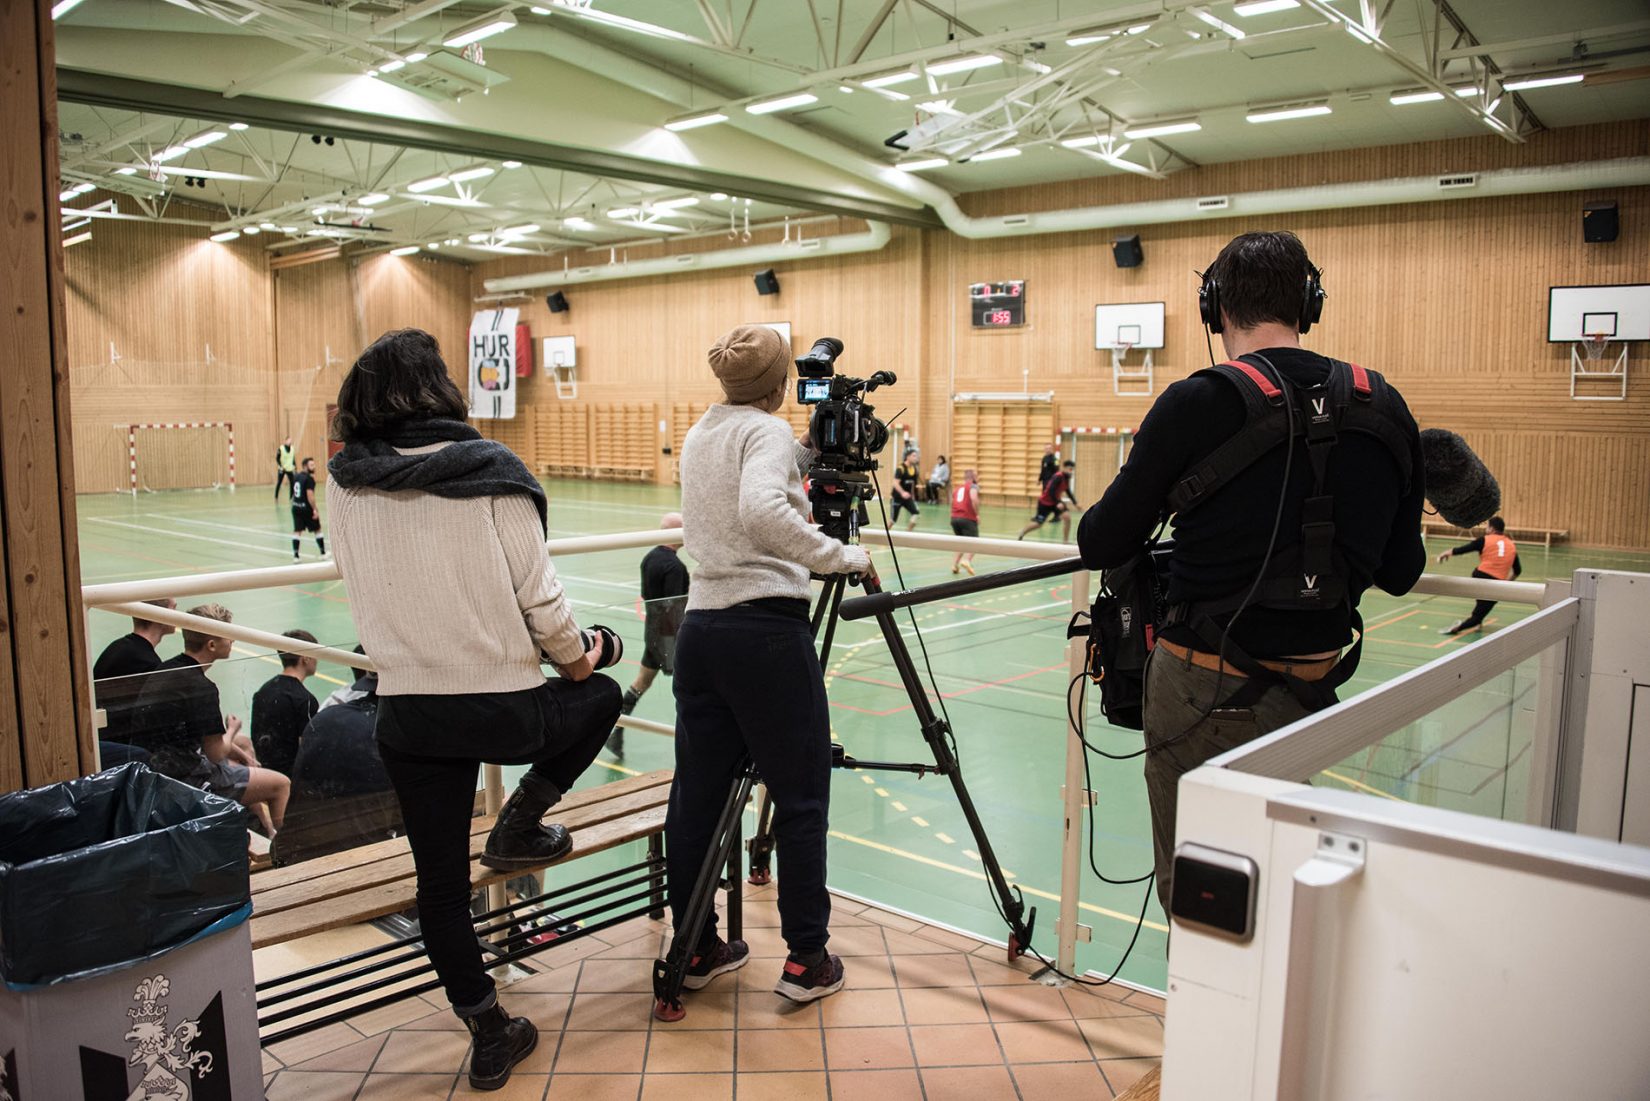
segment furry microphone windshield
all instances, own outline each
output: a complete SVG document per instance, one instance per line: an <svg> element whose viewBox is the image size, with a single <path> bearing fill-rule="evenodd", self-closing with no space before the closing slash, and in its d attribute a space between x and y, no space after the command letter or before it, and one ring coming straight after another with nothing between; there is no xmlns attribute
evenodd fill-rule
<svg viewBox="0 0 1650 1101"><path fill-rule="evenodd" d="M1444 429L1431 428L1419 432L1423 456L1426 497L1446 521L1460 528L1469 529L1487 520L1499 510L1501 498L1498 483L1486 466L1458 434Z"/></svg>

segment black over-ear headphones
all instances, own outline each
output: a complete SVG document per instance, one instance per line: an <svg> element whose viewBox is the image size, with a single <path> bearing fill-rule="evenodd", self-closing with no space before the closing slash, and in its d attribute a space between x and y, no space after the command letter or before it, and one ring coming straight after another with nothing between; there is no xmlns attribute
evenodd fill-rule
<svg viewBox="0 0 1650 1101"><path fill-rule="evenodd" d="M1303 299L1298 322L1298 331L1303 334L1309 332L1312 326L1321 320L1326 295L1321 286L1321 269L1310 266L1303 291ZM1211 333L1219 334L1224 330L1220 310L1219 282L1202 272L1202 280L1198 293L1199 311L1202 322Z"/></svg>

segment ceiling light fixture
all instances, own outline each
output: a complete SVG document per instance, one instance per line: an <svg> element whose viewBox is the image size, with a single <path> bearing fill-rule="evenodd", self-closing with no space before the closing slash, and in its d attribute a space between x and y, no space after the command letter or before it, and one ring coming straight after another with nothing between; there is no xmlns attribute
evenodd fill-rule
<svg viewBox="0 0 1650 1101"><path fill-rule="evenodd" d="M1327 115L1333 112L1327 103L1318 103L1267 108L1252 110L1246 116L1246 120L1251 123L1260 123Z"/></svg>
<svg viewBox="0 0 1650 1101"><path fill-rule="evenodd" d="M429 242L424 247L428 250L438 250L441 246L439 242Z"/></svg>
<svg viewBox="0 0 1650 1101"><path fill-rule="evenodd" d="M1066 39L1066 45L1073 47L1094 44L1125 35L1133 36L1143 33L1151 27L1151 23L1142 23L1120 28L1116 27L1109 29L1097 29L1084 32Z"/></svg>
<svg viewBox="0 0 1650 1101"><path fill-rule="evenodd" d="M407 61L397 58L383 63L379 66L379 73L391 73L406 67Z"/></svg>
<svg viewBox="0 0 1650 1101"><path fill-rule="evenodd" d="M717 124L728 121L728 116L720 110L710 110L673 119L664 124L665 128L673 132L679 132Z"/></svg>
<svg viewBox="0 0 1650 1101"><path fill-rule="evenodd" d="M211 235L209 239L213 242L222 243L238 239L241 235L238 230L229 230Z"/></svg>
<svg viewBox="0 0 1650 1101"><path fill-rule="evenodd" d="M258 235L261 231L260 226L250 225L242 227L242 232L247 235Z"/></svg>
<svg viewBox="0 0 1650 1101"><path fill-rule="evenodd" d="M427 59L429 54L423 51L416 51L407 55L405 59L407 63L416 63L421 62Z"/></svg>
<svg viewBox="0 0 1650 1101"><path fill-rule="evenodd" d="M533 224L526 224L505 228L499 231L500 236L520 236L527 235L539 232L541 226L535 223Z"/></svg>
<svg viewBox="0 0 1650 1101"><path fill-rule="evenodd" d="M664 210L671 210L699 205L700 199L696 196L685 196L676 198L659 200L652 203L653 208Z"/></svg>
<svg viewBox="0 0 1650 1101"><path fill-rule="evenodd" d="M908 69L864 79L861 83L870 88L881 88L891 85L918 79L919 74L913 70Z"/></svg>
<svg viewBox="0 0 1650 1101"><path fill-rule="evenodd" d="M918 109L933 114L953 116L960 117L963 113L955 109L953 105L953 101L933 100L925 102L920 102L916 105Z"/></svg>
<svg viewBox="0 0 1650 1101"><path fill-rule="evenodd" d="M1000 64L1003 58L995 54L978 54L949 59L925 65L928 74L935 76L951 75Z"/></svg>
<svg viewBox="0 0 1650 1101"><path fill-rule="evenodd" d="M487 165L476 165L449 173L448 178L452 183L465 182L486 177L494 174L496 170L492 167Z"/></svg>
<svg viewBox="0 0 1650 1101"><path fill-rule="evenodd" d="M710 199L714 201L722 201L728 199L728 194L721 192L714 192L709 195Z"/></svg>
<svg viewBox="0 0 1650 1101"><path fill-rule="evenodd" d="M553 8L596 22L648 36L687 42L699 42L693 36L666 27L603 11L588 6L588 0L554 0ZM533 12L537 13L542 10L534 7Z"/></svg>
<svg viewBox="0 0 1650 1101"><path fill-rule="evenodd" d="M487 241L490 235L486 233L474 233L467 236L470 243L479 243Z"/></svg>
<svg viewBox="0 0 1650 1101"><path fill-rule="evenodd" d="M176 145L167 148L156 154L151 158L154 163L166 163L183 156L189 151L187 147L182 145Z"/></svg>
<svg viewBox="0 0 1650 1101"><path fill-rule="evenodd" d="M60 18L79 5L83 0L59 0L53 7L51 13L51 17L54 21Z"/></svg>
<svg viewBox="0 0 1650 1101"><path fill-rule="evenodd" d="M517 160L505 160L500 162L503 168L509 170L518 169L522 166L522 162Z"/></svg>
<svg viewBox="0 0 1650 1101"><path fill-rule="evenodd" d="M444 243L448 246L458 246L461 242L459 237L446 239Z"/></svg>
<svg viewBox="0 0 1650 1101"><path fill-rule="evenodd" d="M619 219L628 219L636 217L639 213L638 209L629 207L623 207L621 208L613 208L606 211L606 216L610 218Z"/></svg>
<svg viewBox="0 0 1650 1101"><path fill-rule="evenodd" d="M1088 135L1080 137L1062 140L1060 144L1065 148L1078 149L1099 145L1103 139L1097 135Z"/></svg>
<svg viewBox="0 0 1650 1101"><path fill-rule="evenodd" d="M447 48L458 49L484 39L511 29L517 26L517 20L510 8L504 8L458 28L442 41Z"/></svg>
<svg viewBox="0 0 1650 1101"><path fill-rule="evenodd" d="M1023 151L1017 147L1003 147L977 154L967 158L967 163L990 161L1010 158L1020 156Z"/></svg>
<svg viewBox="0 0 1650 1101"><path fill-rule="evenodd" d="M239 132L249 129L249 124L242 122L235 122L228 125L228 129L232 131Z"/></svg>
<svg viewBox="0 0 1650 1101"><path fill-rule="evenodd" d="M1204 9L1192 9L1192 13L1196 18L1237 40L1243 40L1246 36L1246 32L1225 22Z"/></svg>
<svg viewBox="0 0 1650 1101"><path fill-rule="evenodd" d="M118 176L130 176L134 175L139 171L135 166L126 166L115 170L114 174Z"/></svg>
<svg viewBox="0 0 1650 1101"><path fill-rule="evenodd" d="M1298 8L1300 0L1248 0L1235 4L1234 9L1235 13L1242 17L1253 17Z"/></svg>
<svg viewBox="0 0 1650 1101"><path fill-rule="evenodd" d="M562 224L564 228L575 231L592 231L597 227L585 218L575 216L564 219Z"/></svg>
<svg viewBox="0 0 1650 1101"><path fill-rule="evenodd" d="M278 228L273 222L264 222L260 224L260 228L266 231L274 232L278 230Z"/></svg>
<svg viewBox="0 0 1650 1101"><path fill-rule="evenodd" d="M745 110L749 113L759 115L772 113L817 102L818 97L810 93L802 92L765 100L760 100L746 105Z"/></svg>
<svg viewBox="0 0 1650 1101"><path fill-rule="evenodd" d="M1572 73L1543 76L1528 77L1505 81L1502 86L1503 91L1513 92L1538 88L1582 83L1585 78L1584 74Z"/></svg>
<svg viewBox="0 0 1650 1101"><path fill-rule="evenodd" d="M1430 90L1420 89L1418 90L1408 90L1392 93L1389 97L1389 103L1393 105L1404 105L1428 102L1435 102L1445 99L1445 95L1441 92Z"/></svg>
<svg viewBox="0 0 1650 1101"><path fill-rule="evenodd" d="M949 161L943 158L926 158L917 160L898 163L893 167L906 173L922 171L949 166Z"/></svg>
<svg viewBox="0 0 1650 1101"><path fill-rule="evenodd" d="M420 251L420 246L416 245L406 245L389 250L389 254L393 256L405 256L414 254Z"/></svg>
<svg viewBox="0 0 1650 1101"><path fill-rule="evenodd" d="M417 180L406 185L406 190L415 193L421 193L433 190L447 185L451 182L447 176L435 176Z"/></svg>
<svg viewBox="0 0 1650 1101"><path fill-rule="evenodd" d="M388 201L392 196L387 193L375 192L361 196L358 201L361 206L375 206Z"/></svg>
<svg viewBox="0 0 1650 1101"><path fill-rule="evenodd" d="M1124 130L1125 137L1132 139L1143 139L1185 133L1196 132L1202 129L1201 123L1194 118L1141 124Z"/></svg>

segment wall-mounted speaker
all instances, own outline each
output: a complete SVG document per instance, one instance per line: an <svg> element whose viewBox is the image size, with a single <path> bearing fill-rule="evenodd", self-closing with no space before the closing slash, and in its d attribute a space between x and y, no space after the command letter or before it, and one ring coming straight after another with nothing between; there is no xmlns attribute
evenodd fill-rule
<svg viewBox="0 0 1650 1101"><path fill-rule="evenodd" d="M1619 233L1618 205L1616 201L1601 201L1585 204L1583 208L1583 221L1582 225L1584 240L1589 243L1610 242L1617 240Z"/></svg>
<svg viewBox="0 0 1650 1101"><path fill-rule="evenodd" d="M770 268L755 273L754 280L758 293L765 296L778 294L780 290L779 282L774 270Z"/></svg>
<svg viewBox="0 0 1650 1101"><path fill-rule="evenodd" d="M1143 251L1139 234L1134 236L1116 238L1113 245L1114 262L1118 268L1132 268L1140 266L1143 262Z"/></svg>
<svg viewBox="0 0 1650 1101"><path fill-rule="evenodd" d="M570 308L566 297L562 292L558 291L547 295L545 301L551 313L563 313L568 312Z"/></svg>

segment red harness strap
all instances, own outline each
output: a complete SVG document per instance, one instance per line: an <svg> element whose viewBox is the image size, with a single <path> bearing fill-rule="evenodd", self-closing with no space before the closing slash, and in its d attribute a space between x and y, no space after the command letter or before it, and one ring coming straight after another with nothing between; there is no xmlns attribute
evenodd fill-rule
<svg viewBox="0 0 1650 1101"><path fill-rule="evenodd" d="M1240 360L1228 360L1223 365L1233 367L1243 372L1257 387L1268 400L1272 400L1282 396L1282 392L1262 371L1248 363Z"/></svg>
<svg viewBox="0 0 1650 1101"><path fill-rule="evenodd" d="M1348 363L1352 373L1354 391L1360 399L1368 400L1372 394L1368 373L1365 369L1355 363Z"/></svg>

